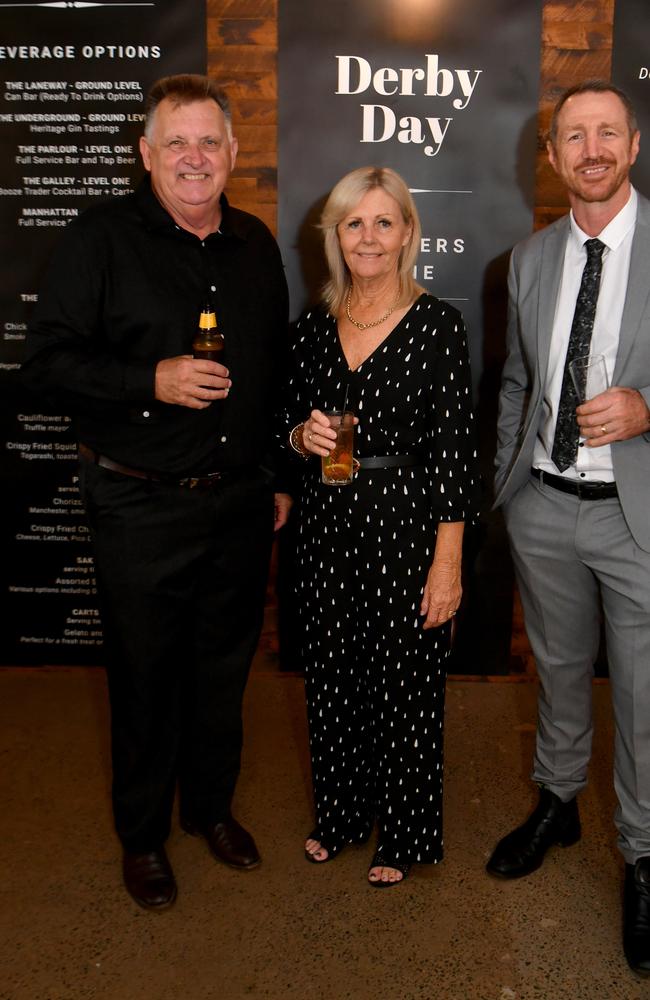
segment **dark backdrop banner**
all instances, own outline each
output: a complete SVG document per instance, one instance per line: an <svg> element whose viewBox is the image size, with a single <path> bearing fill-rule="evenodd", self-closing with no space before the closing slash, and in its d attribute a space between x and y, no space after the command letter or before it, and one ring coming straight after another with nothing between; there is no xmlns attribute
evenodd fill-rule
<svg viewBox="0 0 650 1000"><path fill-rule="evenodd" d="M483 537L474 536L468 610L473 626L459 630L455 670L472 673L500 673L508 670L512 598L509 565L499 521L488 514L494 448L495 398L503 355L507 259L512 245L532 231L541 32L541 0L457 0L432 4L416 0L281 0L279 7L279 236L287 267L294 315L317 296L323 273L319 236L315 226L329 189L350 169L371 163L396 168L413 192L424 230L416 277L428 290L462 309L469 331L486 491Z"/></svg>
<svg viewBox="0 0 650 1000"><path fill-rule="evenodd" d="M108 195L122 196L130 191L142 174L137 142L142 130L144 94L158 77L179 72L206 72L205 0L109 3L36 2L0 4L0 257L4 262L0 292L2 338L0 342L2 546L3 637L0 662L23 664L67 664L100 662L102 641L92 558L76 484L76 450L69 417L51 412L42 400L28 397L21 389L16 375L22 360L26 327L44 266L63 227L89 205Z"/></svg>
<svg viewBox="0 0 650 1000"><path fill-rule="evenodd" d="M282 0L279 6L279 234L289 273L294 314L317 290L311 249L316 235L313 227L324 199L335 182L350 169L367 164L389 165L402 174L412 190L424 226L417 278L434 293L461 306L469 326L477 379L482 368L484 287L489 265L532 229L542 1L522 4L517 0L457 0L453 3L424 4L419 0L337 0L322 4L309 0Z"/></svg>
<svg viewBox="0 0 650 1000"><path fill-rule="evenodd" d="M612 61L612 81L627 93L634 105L641 134L641 144L640 153L632 172L633 183L646 197L650 197L650 48L648 44L648 0L618 0L615 7Z"/></svg>

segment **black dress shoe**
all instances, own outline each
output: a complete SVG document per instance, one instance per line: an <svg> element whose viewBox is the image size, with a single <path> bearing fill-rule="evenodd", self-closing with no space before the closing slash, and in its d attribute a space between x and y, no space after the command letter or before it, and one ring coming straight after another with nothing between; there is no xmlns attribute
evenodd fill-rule
<svg viewBox="0 0 650 1000"><path fill-rule="evenodd" d="M549 847L555 845L566 847L580 840L581 830L576 798L565 803L548 789L541 786L538 805L525 823L510 833L499 842L486 867L487 872L494 876L508 879L526 876L539 868Z"/></svg>
<svg viewBox="0 0 650 1000"><path fill-rule="evenodd" d="M123 857L123 877L126 888L137 904L148 910L162 910L172 905L177 897L177 888L173 872L163 847L148 853L133 853L125 851Z"/></svg>
<svg viewBox="0 0 650 1000"><path fill-rule="evenodd" d="M645 977L650 976L650 856L640 858L635 864L626 864L624 895L624 914L623 939L625 956L629 965L634 972Z"/></svg>
<svg viewBox="0 0 650 1000"><path fill-rule="evenodd" d="M197 826L190 820L186 818L181 818L181 826L187 832L193 835L201 835L205 837L213 855L231 867L242 870L249 870L258 866L262 861L253 838L231 815L223 821L206 827Z"/></svg>

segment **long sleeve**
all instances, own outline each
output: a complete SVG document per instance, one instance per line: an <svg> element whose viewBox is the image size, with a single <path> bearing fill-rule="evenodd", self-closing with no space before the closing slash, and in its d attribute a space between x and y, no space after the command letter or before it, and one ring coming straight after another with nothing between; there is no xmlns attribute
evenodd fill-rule
<svg viewBox="0 0 650 1000"><path fill-rule="evenodd" d="M478 513L480 498L480 487L469 356L465 326L460 314L444 303L438 303L442 308L440 318L436 323L434 339L434 368L430 393L431 407L428 434L429 459L431 480L430 493L432 501L441 521L473 521Z"/></svg>

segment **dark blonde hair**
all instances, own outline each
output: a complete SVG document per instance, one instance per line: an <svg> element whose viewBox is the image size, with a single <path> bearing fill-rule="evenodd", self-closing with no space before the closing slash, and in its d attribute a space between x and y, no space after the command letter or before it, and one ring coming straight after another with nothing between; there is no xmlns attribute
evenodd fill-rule
<svg viewBox="0 0 650 1000"><path fill-rule="evenodd" d="M145 102L145 117L144 134L149 140L152 133L156 111L160 103L166 98L170 99L175 108L198 101L213 100L223 112L229 138L232 138L232 117L229 103L226 93L212 80L206 76L198 74L178 74L161 78L152 85Z"/></svg>
<svg viewBox="0 0 650 1000"><path fill-rule="evenodd" d="M382 189L398 203L404 222L411 226L411 236L401 251L398 263L398 272L400 283L400 297L396 306L401 307L410 303L425 290L415 282L412 271L420 249L421 227L414 201L404 180L392 168L371 166L359 168L345 175L332 189L321 215L320 227L324 235L324 249L329 271L329 277L322 290L323 300L332 314L336 316L340 312L351 284L351 278L341 250L337 229L344 218L352 213L365 194L376 188Z"/></svg>

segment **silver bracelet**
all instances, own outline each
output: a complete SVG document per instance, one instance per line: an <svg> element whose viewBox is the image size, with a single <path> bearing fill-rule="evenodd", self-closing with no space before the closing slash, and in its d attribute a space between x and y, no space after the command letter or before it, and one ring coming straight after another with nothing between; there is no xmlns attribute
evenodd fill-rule
<svg viewBox="0 0 650 1000"><path fill-rule="evenodd" d="M303 439L304 422L303 421L290 430L289 441L290 445L295 452L303 458L305 459L309 458L311 454L304 446Z"/></svg>

